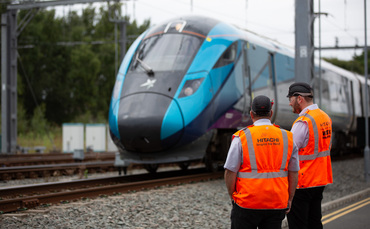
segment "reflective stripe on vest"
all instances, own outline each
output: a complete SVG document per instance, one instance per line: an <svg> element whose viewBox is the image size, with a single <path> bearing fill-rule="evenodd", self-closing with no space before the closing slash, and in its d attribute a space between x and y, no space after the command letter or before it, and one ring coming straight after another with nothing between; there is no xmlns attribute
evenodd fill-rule
<svg viewBox="0 0 370 229"><path fill-rule="evenodd" d="M285 166L286 167L288 152L288 138L286 130L280 129L282 133L283 139L283 155L282 160L281 167L279 172L258 173L258 170L256 161L256 157L253 144L252 136L250 131L249 128L244 130L243 130L245 134L247 142L250 161L251 168L252 172L239 172L237 173L237 177L242 178L250 178L263 179L270 178L287 177L288 175L288 171L284 171Z"/></svg>
<svg viewBox="0 0 370 229"><path fill-rule="evenodd" d="M306 146L300 149L299 150L300 170L298 180L298 188L306 188L324 186L333 182L332 175L330 152L332 141L332 122L329 116L319 109L312 109L314 110L309 110L302 116L298 117L295 122L300 121L307 123L309 134L309 138Z"/></svg>
<svg viewBox="0 0 370 229"><path fill-rule="evenodd" d="M308 155L299 155L299 159L300 161L309 160L313 160L317 158L322 157L330 156L330 150L319 152L319 135L317 125L315 120L312 116L307 113L304 116L310 119L311 120L314 134L314 154ZM330 140L330 146L332 142L332 137Z"/></svg>

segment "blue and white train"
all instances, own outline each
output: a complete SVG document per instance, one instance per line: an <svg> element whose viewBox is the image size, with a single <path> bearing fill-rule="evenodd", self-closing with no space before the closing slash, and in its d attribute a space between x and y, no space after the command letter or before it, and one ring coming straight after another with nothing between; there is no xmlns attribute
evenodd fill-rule
<svg viewBox="0 0 370 229"><path fill-rule="evenodd" d="M284 128L290 130L292 123L297 116L293 114L287 96L288 86L295 81L294 64L294 51L250 32L245 31L214 19L197 16L185 16L167 21L147 30L131 45L120 67L112 95L109 113L109 122L111 137L119 149L122 157L128 162L152 165L178 162L186 168L189 161L205 159L207 165L214 166L216 162L223 162L226 156L232 133L239 128L251 124L249 114L252 97L262 94L274 100L272 121ZM334 138L333 147L341 148L356 145L357 118L364 115L364 78L322 61L321 92L321 108L329 114L333 121ZM311 84L314 86L316 102L318 104L318 89L319 81L317 67L316 75Z"/></svg>

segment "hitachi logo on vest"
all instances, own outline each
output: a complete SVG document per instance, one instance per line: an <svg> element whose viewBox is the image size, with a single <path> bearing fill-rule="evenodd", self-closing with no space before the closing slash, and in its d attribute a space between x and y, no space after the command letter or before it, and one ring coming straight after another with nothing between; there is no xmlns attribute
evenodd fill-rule
<svg viewBox="0 0 370 229"><path fill-rule="evenodd" d="M257 143L273 142L279 142L279 138L259 138L258 140L257 138Z"/></svg>

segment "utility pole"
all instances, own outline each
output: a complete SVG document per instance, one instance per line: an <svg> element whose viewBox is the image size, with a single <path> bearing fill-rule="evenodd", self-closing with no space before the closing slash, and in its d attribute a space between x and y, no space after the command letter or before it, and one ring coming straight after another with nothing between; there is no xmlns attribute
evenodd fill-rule
<svg viewBox="0 0 370 229"><path fill-rule="evenodd" d="M314 76L313 72L314 60L313 62L314 54L313 31L313 23L314 19L313 10L313 0L295 0L295 81L305 82L310 84Z"/></svg>
<svg viewBox="0 0 370 229"><path fill-rule="evenodd" d="M364 59L364 63L365 83L365 144L364 155L365 167L364 165L365 171L365 179L368 184L370 181L370 167L369 163L370 158L369 141L369 134L368 105L369 100L368 95L368 64L367 37L367 17L366 4L366 0L364 0L364 26L365 38Z"/></svg>
<svg viewBox="0 0 370 229"><path fill-rule="evenodd" d="M17 10L9 10L1 15L1 73L2 77L1 94L1 109L2 113L1 124L1 134L2 140L1 149L1 153L12 153L16 151L17 139L17 38L18 34L17 29Z"/></svg>
<svg viewBox="0 0 370 229"><path fill-rule="evenodd" d="M115 23L115 72L115 76L117 76L118 70L118 38L117 27L119 24L120 28L120 41L119 41L121 48L120 56L119 61L120 62L122 61L126 52L126 26L127 22L126 22L125 18L121 17L120 12L118 9L113 6L111 8L110 4L108 9L109 13L109 21Z"/></svg>

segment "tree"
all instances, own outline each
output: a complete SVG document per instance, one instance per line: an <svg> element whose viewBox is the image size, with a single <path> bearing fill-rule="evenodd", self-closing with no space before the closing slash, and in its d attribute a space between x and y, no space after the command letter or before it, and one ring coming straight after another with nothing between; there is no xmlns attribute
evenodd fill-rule
<svg viewBox="0 0 370 229"><path fill-rule="evenodd" d="M78 121L78 117L84 116L85 113L91 114L90 121L100 117L107 119L110 99L115 81L115 70L114 55L115 51L114 36L114 23L109 21L109 11L102 6L98 12L91 6L87 6L80 15L73 11L62 18L56 18L54 10L40 10L25 28L18 39L19 53L19 62L18 101L24 109L22 109L22 116L30 120L38 107L42 106L44 113L43 117L50 123L60 124L66 122ZM150 20L145 21L143 25L137 26L136 21L129 23L130 19L126 17L128 36L133 35L137 36L150 26ZM20 11L19 15L20 19L24 17L27 11ZM100 41L101 44L93 45L92 41ZM113 7L120 8L121 4L114 4ZM129 46L133 41L127 44Z"/></svg>
<svg viewBox="0 0 370 229"><path fill-rule="evenodd" d="M363 51L362 54L360 56L356 56L352 59L357 63L359 69L358 72L359 74L364 75L365 72L364 67L365 60L364 57L365 53ZM370 73L369 69L370 67L370 60L369 62L370 55L370 51L367 52L368 60L368 74Z"/></svg>
<svg viewBox="0 0 370 229"><path fill-rule="evenodd" d="M359 56L354 56L352 60L348 61L340 60L336 58L325 58L323 59L337 66L353 72L355 72L361 75L364 75L364 52L361 52L363 53ZM370 53L368 50L368 56L370 59ZM370 62L368 59L368 65L370 68Z"/></svg>

